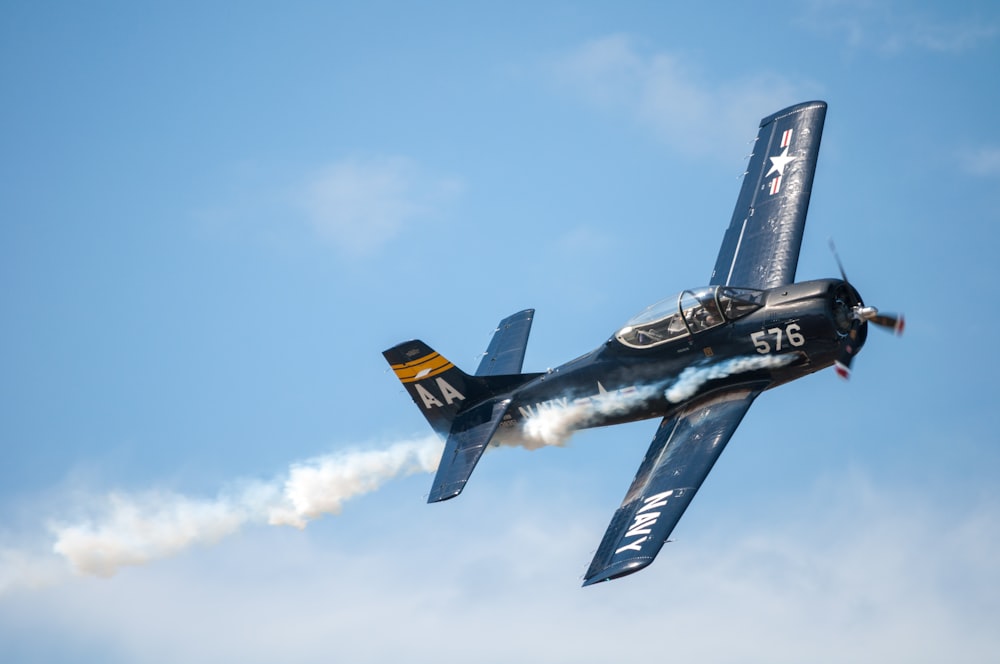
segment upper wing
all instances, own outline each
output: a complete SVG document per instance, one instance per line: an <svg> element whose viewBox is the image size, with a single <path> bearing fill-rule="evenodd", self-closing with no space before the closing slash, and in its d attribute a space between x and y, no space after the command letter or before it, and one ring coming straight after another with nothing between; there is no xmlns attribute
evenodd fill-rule
<svg viewBox="0 0 1000 664"><path fill-rule="evenodd" d="M612 520L585 576L585 586L623 576L638 571L652 562L704 480L753 401L760 392L756 389L742 389L721 394L692 406L671 417L664 418L627 494Z"/></svg>
<svg viewBox="0 0 1000 664"><path fill-rule="evenodd" d="M825 102L815 101L792 106L761 120L759 131L730 225L726 232L712 276L711 285L727 285L765 289L793 282L803 233L827 106Z"/></svg>
<svg viewBox="0 0 1000 664"><path fill-rule="evenodd" d="M487 350L476 371L476 376L483 376L520 373L534 313L534 309L526 309L510 316L499 323Z"/></svg>

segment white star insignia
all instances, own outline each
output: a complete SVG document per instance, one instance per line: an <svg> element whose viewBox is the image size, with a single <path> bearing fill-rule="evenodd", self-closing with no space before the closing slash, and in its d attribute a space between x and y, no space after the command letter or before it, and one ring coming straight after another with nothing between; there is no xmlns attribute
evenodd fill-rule
<svg viewBox="0 0 1000 664"><path fill-rule="evenodd" d="M779 176L783 176L783 172L785 167L797 157L792 156L788 156L788 146L783 151L780 156L775 156L769 157L772 164L771 168L765 175L765 177L769 176L773 173L777 172Z"/></svg>

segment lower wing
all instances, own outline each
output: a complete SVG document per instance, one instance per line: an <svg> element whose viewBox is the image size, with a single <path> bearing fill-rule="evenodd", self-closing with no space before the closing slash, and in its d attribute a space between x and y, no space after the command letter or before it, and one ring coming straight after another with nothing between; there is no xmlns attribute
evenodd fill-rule
<svg viewBox="0 0 1000 664"><path fill-rule="evenodd" d="M760 390L752 387L723 393L689 407L673 416L664 418L625 498L613 518L585 577L585 586L631 574L642 569L651 563L681 517Z"/></svg>

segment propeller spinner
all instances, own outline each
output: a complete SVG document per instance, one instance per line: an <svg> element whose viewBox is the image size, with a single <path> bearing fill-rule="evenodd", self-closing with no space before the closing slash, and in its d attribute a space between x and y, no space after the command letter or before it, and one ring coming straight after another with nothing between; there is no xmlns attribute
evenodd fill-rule
<svg viewBox="0 0 1000 664"><path fill-rule="evenodd" d="M829 239L829 245L836 261L843 280L849 291L856 296L856 302L851 305L841 302L845 326L849 328L842 346L841 354L835 363L835 372L844 379L850 378L850 366L854 356L865 340L866 334L866 327L865 323L870 322L883 329L890 330L898 336L903 333L905 326L905 317L901 314L881 314L876 307L865 306L848 279L833 240Z"/></svg>

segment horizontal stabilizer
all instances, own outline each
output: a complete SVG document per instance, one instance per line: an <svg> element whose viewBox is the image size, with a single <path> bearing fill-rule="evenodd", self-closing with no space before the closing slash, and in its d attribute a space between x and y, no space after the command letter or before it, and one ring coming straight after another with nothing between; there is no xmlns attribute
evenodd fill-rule
<svg viewBox="0 0 1000 664"><path fill-rule="evenodd" d="M510 399L494 399L482 403L458 415L448 436L439 467L428 498L429 503L437 502L453 498L460 494L497 429L510 404Z"/></svg>
<svg viewBox="0 0 1000 664"><path fill-rule="evenodd" d="M688 408L674 416L664 418L625 498L613 518L585 577L584 586L634 573L651 563L681 517L759 391L745 389L721 394Z"/></svg>
<svg viewBox="0 0 1000 664"><path fill-rule="evenodd" d="M526 309L510 316L499 323L487 350L476 371L476 376L488 376L520 373L523 363L526 347L534 313L534 309Z"/></svg>

